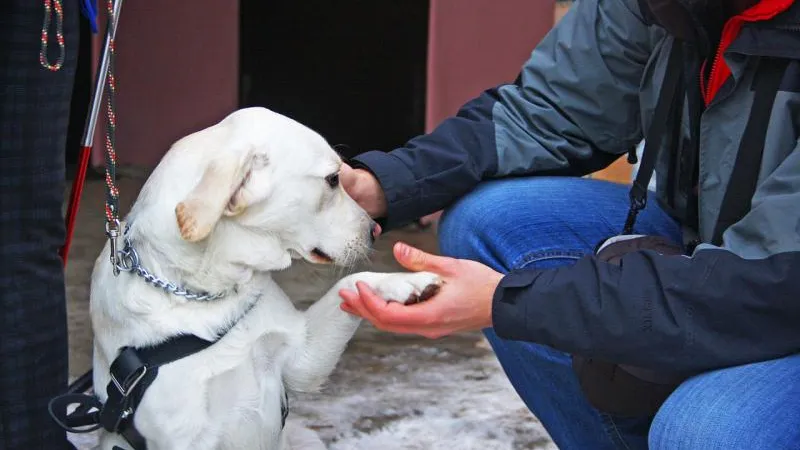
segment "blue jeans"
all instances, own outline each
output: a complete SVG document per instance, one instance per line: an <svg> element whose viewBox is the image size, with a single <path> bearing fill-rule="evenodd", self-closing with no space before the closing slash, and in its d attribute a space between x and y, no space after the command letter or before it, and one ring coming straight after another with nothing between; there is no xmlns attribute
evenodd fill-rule
<svg viewBox="0 0 800 450"><path fill-rule="evenodd" d="M686 381L670 397L655 417L621 418L599 412L587 402L572 371L570 355L535 343L503 340L490 328L485 333L510 381L526 405L544 425L559 448L567 449L800 449L800 355L707 373ZM449 209L444 215L439 228L441 252L450 256L479 261L503 273L523 267L548 268L570 264L592 251L600 240L620 232L627 213L628 199L626 186L595 180L575 178L521 178L484 183ZM636 232L665 236L680 242L680 227L652 200L638 218Z"/></svg>

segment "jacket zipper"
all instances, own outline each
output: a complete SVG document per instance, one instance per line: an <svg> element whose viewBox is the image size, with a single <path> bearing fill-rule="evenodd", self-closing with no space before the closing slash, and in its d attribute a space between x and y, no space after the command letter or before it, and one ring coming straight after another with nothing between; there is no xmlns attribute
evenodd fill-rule
<svg viewBox="0 0 800 450"><path fill-rule="evenodd" d="M718 72L723 53L721 48L718 47L712 65L711 70L707 79L709 81L714 80L717 72ZM710 83L705 83L700 85L705 87L703 94L704 98L707 99L706 104L709 104L711 100L709 97L710 91ZM701 71L700 77L702 81L703 74Z"/></svg>
<svg viewBox="0 0 800 450"><path fill-rule="evenodd" d="M725 24L722 31L720 43L717 50L712 67L707 88L703 94L706 105L711 103L711 98L712 88L716 91L724 81L717 78L729 76L720 68L723 62L724 52L735 39L742 27L747 23L752 23L770 19L791 7L795 0L762 0L754 6L740 14L729 19ZM786 25L790 29L796 29L792 26L796 24ZM727 66L723 67L727 70Z"/></svg>

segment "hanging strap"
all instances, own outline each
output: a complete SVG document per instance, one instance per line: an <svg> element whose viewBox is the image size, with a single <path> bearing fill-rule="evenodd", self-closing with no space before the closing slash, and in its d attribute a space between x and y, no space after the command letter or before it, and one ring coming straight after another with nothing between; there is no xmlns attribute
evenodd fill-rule
<svg viewBox="0 0 800 450"><path fill-rule="evenodd" d="M717 246L722 245L724 232L732 225L741 220L751 209L752 197L756 190L765 143L766 136L774 101L789 60L776 58L761 57L759 61L754 81L755 87L754 99L748 121L741 140L733 170L724 197L711 242Z"/></svg>
<svg viewBox="0 0 800 450"><path fill-rule="evenodd" d="M645 139L645 145L639 169L629 194L630 200L630 208L624 227L623 234L632 234L638 213L646 206L648 186L654 171L658 154L667 136L667 128L672 114L675 110L676 104L682 104L678 101L679 87L683 72L681 68L683 58L682 43L677 40L673 40L661 90L660 91L654 114Z"/></svg>

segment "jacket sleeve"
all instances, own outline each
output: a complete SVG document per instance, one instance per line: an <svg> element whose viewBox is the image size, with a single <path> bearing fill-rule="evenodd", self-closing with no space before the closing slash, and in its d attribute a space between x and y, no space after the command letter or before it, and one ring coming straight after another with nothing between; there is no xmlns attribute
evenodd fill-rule
<svg viewBox="0 0 800 450"><path fill-rule="evenodd" d="M800 148L799 144L782 164L761 183L753 199L752 209L743 219L725 231L723 247L700 245L692 256L666 256L650 251L631 252L623 257L621 266L604 263L593 257L586 257L573 266L550 270L520 270L509 273L495 292L493 307L493 324L498 335L507 339L537 342L565 351L610 361L690 374L712 369L767 360L800 352L800 192Z"/></svg>
<svg viewBox="0 0 800 450"><path fill-rule="evenodd" d="M639 93L642 76L651 53L651 31L643 20L635 0L579 1L534 50L522 69L516 82L488 90L462 107L455 116L445 120L431 133L414 138L403 147L387 153L372 150L353 159L352 164L370 170L380 182L388 201L388 215L383 222L390 229L442 208L468 192L482 179L525 174L545 174L582 175L601 169L632 148L641 140Z"/></svg>

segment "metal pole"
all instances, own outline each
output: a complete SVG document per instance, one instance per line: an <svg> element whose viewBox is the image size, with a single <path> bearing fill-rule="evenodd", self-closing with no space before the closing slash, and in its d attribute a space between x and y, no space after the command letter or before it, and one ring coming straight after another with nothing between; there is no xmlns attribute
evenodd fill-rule
<svg viewBox="0 0 800 450"><path fill-rule="evenodd" d="M98 117L102 102L106 77L108 70L108 61L110 50L110 41L115 38L119 19L119 15L123 0L114 0L113 20L106 34L103 49L100 65L95 82L95 88L87 121L82 141L83 147L92 147Z"/></svg>

